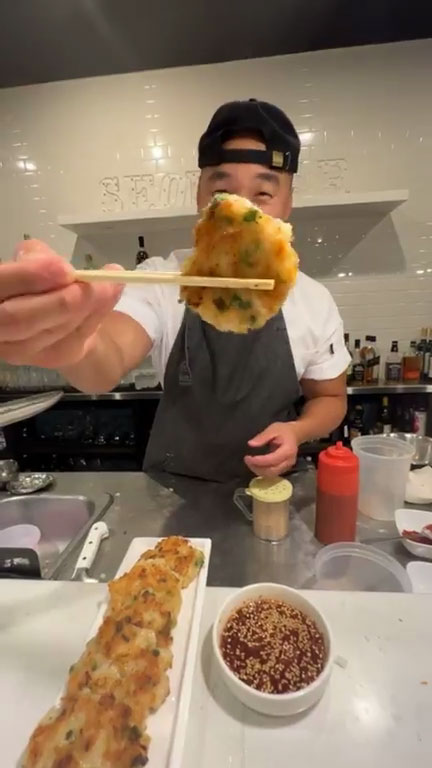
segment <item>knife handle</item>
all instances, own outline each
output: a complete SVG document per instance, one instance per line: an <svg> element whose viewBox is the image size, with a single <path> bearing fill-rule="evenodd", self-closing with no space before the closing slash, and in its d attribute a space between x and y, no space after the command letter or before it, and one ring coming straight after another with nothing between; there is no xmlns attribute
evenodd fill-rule
<svg viewBox="0 0 432 768"><path fill-rule="evenodd" d="M102 540L109 536L109 529L105 522L100 521L92 525L90 529L76 564L74 573L80 569L89 569L94 562Z"/></svg>

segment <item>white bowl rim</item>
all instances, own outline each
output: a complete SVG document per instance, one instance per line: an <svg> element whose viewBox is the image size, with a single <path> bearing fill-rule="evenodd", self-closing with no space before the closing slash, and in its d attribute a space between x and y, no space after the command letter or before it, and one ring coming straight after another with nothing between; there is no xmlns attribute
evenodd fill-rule
<svg viewBox="0 0 432 768"><path fill-rule="evenodd" d="M412 561L408 562L406 568L410 571L414 571L419 570L417 571L425 570L432 575L432 563L419 560L421 561L415 560L417 561Z"/></svg>
<svg viewBox="0 0 432 768"><path fill-rule="evenodd" d="M425 577L428 582L430 578L431 587L431 591L415 590L415 594L424 594L422 593L431 594L432 592L432 562L426 562L422 560L413 560L408 563L406 567L408 574L413 582L413 593L414 591L414 587L418 585L417 579L422 579L422 573L429 574Z"/></svg>
<svg viewBox="0 0 432 768"><path fill-rule="evenodd" d="M418 513L420 513L426 517L430 518L432 523L432 511L420 509L412 508L404 508L402 507L395 510L395 523L398 528L398 524L397 520L404 514L408 519L411 515L414 516Z"/></svg>
<svg viewBox="0 0 432 768"><path fill-rule="evenodd" d="M227 597L218 612L214 622L212 631L213 647L218 660L234 684L239 685L241 689L257 697L262 701L280 702L295 701L303 697L306 692L312 692L322 684L333 664L333 637L328 623L321 611L298 590L275 582L253 583L255 584L246 585ZM224 660L218 643L217 630L220 618L229 603L235 598L253 588L257 588L264 589L269 588L281 588L291 594L299 595L306 603L310 604L319 615L322 623L326 631L328 640L328 656L323 668L317 678L311 683L295 692L280 693L268 693L259 691L245 683L233 673Z"/></svg>

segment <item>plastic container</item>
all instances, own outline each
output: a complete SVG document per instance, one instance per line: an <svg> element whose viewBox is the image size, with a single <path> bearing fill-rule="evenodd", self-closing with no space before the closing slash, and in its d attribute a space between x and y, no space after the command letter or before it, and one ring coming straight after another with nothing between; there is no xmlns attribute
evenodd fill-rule
<svg viewBox="0 0 432 768"><path fill-rule="evenodd" d="M38 527L30 524L20 524L0 530L0 547L20 547L34 549L37 547L41 537L41 532Z"/></svg>
<svg viewBox="0 0 432 768"><path fill-rule="evenodd" d="M405 490L412 458L414 454L414 448L399 439L375 435L357 437L352 440L352 447L360 462L359 511L372 518L380 520L393 520L395 510L403 506L405 495Z"/></svg>
<svg viewBox="0 0 432 768"><path fill-rule="evenodd" d="M318 461L315 536L322 544L330 544L343 541L355 541L358 506L359 474L359 460L354 453L339 442L334 446L330 447L320 453Z"/></svg>
<svg viewBox="0 0 432 768"><path fill-rule="evenodd" d="M386 592L411 592L412 588L410 579L405 570L393 557L375 548L360 543L341 543L328 546L322 549L315 558L315 565L316 583L313 587L319 589L357 591Z"/></svg>

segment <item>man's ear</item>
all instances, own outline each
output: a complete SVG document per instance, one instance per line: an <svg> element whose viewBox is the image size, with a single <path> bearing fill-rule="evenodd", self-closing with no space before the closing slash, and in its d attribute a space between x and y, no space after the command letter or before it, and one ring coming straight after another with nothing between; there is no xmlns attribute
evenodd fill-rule
<svg viewBox="0 0 432 768"><path fill-rule="evenodd" d="M288 174L288 186L289 186L285 208L284 215L284 220L288 221L292 211L293 203L293 198L294 176L291 172Z"/></svg>
<svg viewBox="0 0 432 768"><path fill-rule="evenodd" d="M284 221L288 221L291 215L292 209L292 194L291 192L284 207L284 212L283 219Z"/></svg>
<svg viewBox="0 0 432 768"><path fill-rule="evenodd" d="M202 170L201 172L198 181L197 187L196 198L196 204L199 212L202 208L201 197L202 177Z"/></svg>

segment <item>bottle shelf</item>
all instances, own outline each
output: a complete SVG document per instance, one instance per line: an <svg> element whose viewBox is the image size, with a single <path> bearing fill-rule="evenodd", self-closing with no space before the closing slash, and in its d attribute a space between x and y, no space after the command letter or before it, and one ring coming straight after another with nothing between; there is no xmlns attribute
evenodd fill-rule
<svg viewBox="0 0 432 768"><path fill-rule="evenodd" d="M355 385L347 387L347 393L352 396L365 395L407 394L415 394L432 393L432 382L420 382L412 384L404 383L402 382L398 384L388 384L381 382L375 385Z"/></svg>

